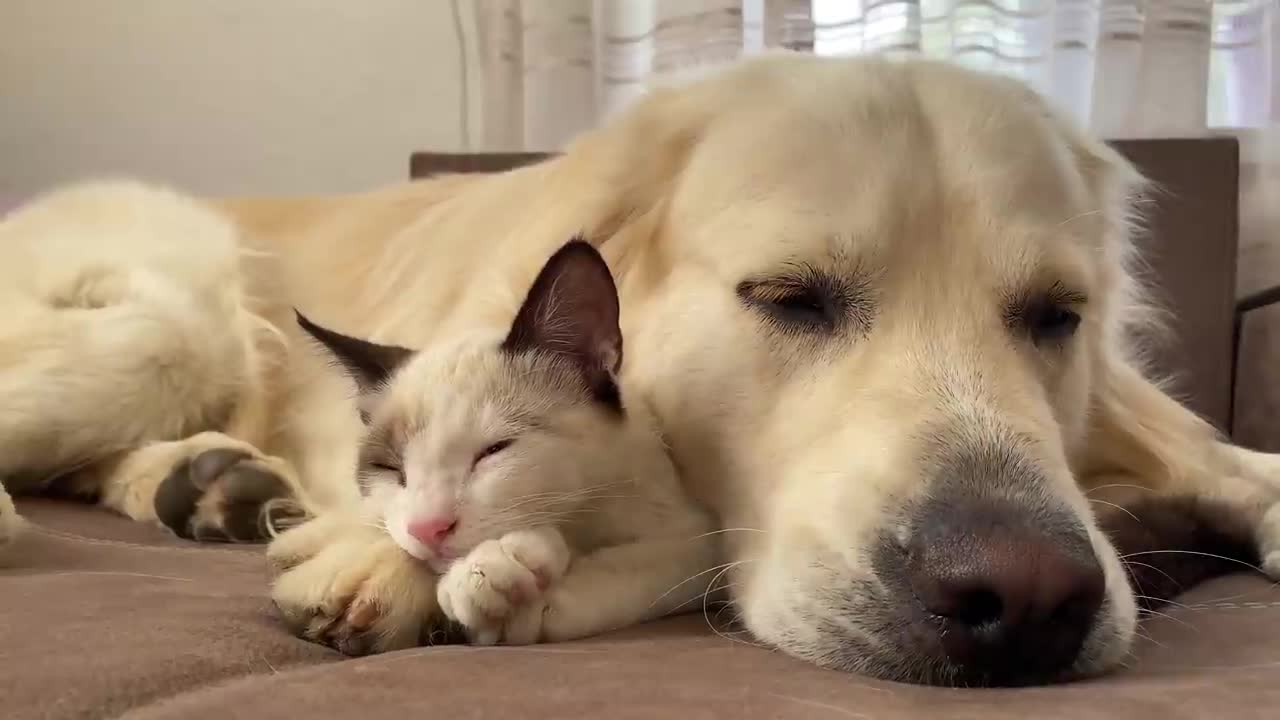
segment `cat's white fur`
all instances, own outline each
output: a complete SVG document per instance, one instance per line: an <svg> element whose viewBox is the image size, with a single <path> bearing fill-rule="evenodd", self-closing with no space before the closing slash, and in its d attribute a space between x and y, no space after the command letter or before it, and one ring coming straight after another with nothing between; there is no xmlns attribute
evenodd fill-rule
<svg viewBox="0 0 1280 720"><path fill-rule="evenodd" d="M592 396L578 363L607 367L622 360L616 296L607 266L590 246L575 242L556 255L544 270L515 322L535 324L542 341L524 349L510 349L504 335L473 331L434 344L357 380L368 427L359 457L364 511L407 553L443 575L436 594L445 615L465 628L473 642L518 644L578 638L656 618L691 605L707 593L717 552L711 517L686 495L647 408L621 392L621 405ZM440 542L428 545L410 533L413 521L444 516L456 523ZM359 376L361 350L334 343L329 348ZM350 652L361 649L350 637L329 638ZM290 544L289 531L276 542L273 557ZM561 352L568 345L588 348L582 357ZM593 276L598 282L576 282L573 271ZM611 372L601 369L601 379L616 389ZM594 329L602 337L598 343L584 336ZM608 316L595 325L585 315ZM333 331L317 332L321 344Z"/></svg>
<svg viewBox="0 0 1280 720"><path fill-rule="evenodd" d="M388 477L366 477L370 502L396 542L412 554L435 561L436 570L446 568L437 595L445 614L468 629L473 641L517 644L578 638L665 615L700 599L712 576L700 575L715 565L716 551L710 518L687 498L649 415L641 404L629 405L620 419L585 399L570 378L535 356L509 356L498 349L498 339L470 340L426 350L395 377L371 422L378 426L400 428L374 444L393 444L400 454L407 480L404 489ZM415 515L437 510L426 498L444 494L456 503L458 526L445 542L447 555L440 557L407 534L406 525ZM497 439L514 439L510 447L474 463L475 455Z"/></svg>

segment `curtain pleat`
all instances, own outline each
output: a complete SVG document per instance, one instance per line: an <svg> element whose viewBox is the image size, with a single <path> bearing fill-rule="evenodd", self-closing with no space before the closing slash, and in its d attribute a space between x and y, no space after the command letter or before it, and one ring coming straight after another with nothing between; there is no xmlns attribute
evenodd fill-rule
<svg viewBox="0 0 1280 720"><path fill-rule="evenodd" d="M775 47L827 55L870 53L930 56L1020 78L1085 125L1106 136L1145 137L1201 134L1218 129L1259 128L1280 122L1280 0L555 0L472 0L476 45L469 54L481 68L478 94L485 145L502 149L551 149L620 108L654 85L698 73L739 57Z"/></svg>

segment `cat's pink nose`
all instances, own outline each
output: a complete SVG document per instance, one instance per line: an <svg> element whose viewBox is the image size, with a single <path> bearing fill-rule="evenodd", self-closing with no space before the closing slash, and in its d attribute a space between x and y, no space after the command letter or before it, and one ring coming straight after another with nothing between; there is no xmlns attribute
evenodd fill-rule
<svg viewBox="0 0 1280 720"><path fill-rule="evenodd" d="M456 518L450 515L443 515L429 518L411 521L408 526L408 534L424 545L433 549L439 547L455 528L457 523Z"/></svg>

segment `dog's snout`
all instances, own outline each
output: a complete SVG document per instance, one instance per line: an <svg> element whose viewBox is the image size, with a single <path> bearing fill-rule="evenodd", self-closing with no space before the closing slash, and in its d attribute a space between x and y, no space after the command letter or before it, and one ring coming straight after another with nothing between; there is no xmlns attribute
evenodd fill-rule
<svg viewBox="0 0 1280 720"><path fill-rule="evenodd" d="M1020 678L1037 681L1065 672L1072 666L1105 599L1105 577L1081 527L1043 527L1029 520L1026 509L976 501L967 504L942 508L923 517L908 547L906 581L928 624L936 628L938 660L990 684L1018 683Z"/></svg>
<svg viewBox="0 0 1280 720"><path fill-rule="evenodd" d="M1006 627L1010 628L1054 620L1068 621L1081 615L1087 620L1101 602L1104 584L1101 568L1095 561L1075 558L1040 540L1017 537L1011 534L991 534L970 539L963 553L952 553L944 549L921 553L934 560L911 568L911 583L917 597L930 613L973 629ZM939 554L949 556L939 562Z"/></svg>

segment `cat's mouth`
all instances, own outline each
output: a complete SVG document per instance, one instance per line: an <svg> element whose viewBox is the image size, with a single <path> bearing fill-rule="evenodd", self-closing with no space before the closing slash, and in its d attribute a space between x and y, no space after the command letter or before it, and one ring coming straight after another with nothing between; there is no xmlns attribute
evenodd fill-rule
<svg viewBox="0 0 1280 720"><path fill-rule="evenodd" d="M421 559L432 571L438 574L443 575L456 560L457 558L434 556Z"/></svg>

